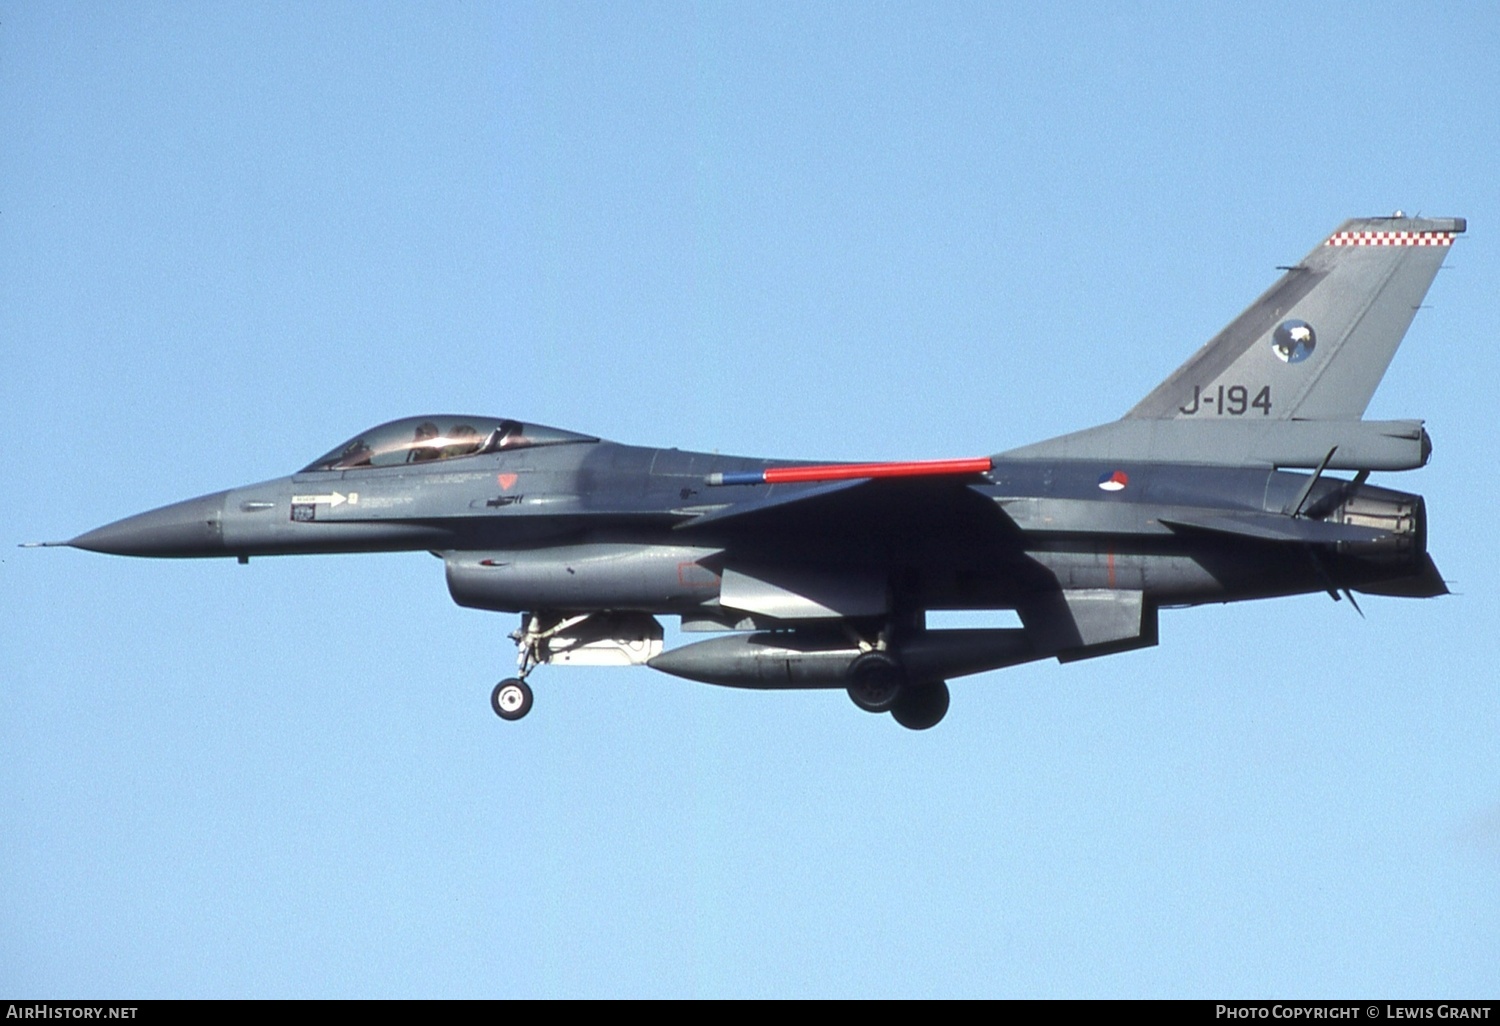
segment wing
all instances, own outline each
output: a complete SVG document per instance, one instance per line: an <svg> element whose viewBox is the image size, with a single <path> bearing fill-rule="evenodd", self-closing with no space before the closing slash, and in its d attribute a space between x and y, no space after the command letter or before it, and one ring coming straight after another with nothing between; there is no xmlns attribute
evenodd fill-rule
<svg viewBox="0 0 1500 1026"><path fill-rule="evenodd" d="M933 546L1015 550L1021 538L1014 523L993 500L972 490L975 474L971 471L943 475L869 477L818 482L806 485L774 485L762 496L718 507L707 507L703 513L677 525L676 531L740 547L765 548L784 553L814 545L820 553L859 553L884 558L905 553L915 558Z"/></svg>

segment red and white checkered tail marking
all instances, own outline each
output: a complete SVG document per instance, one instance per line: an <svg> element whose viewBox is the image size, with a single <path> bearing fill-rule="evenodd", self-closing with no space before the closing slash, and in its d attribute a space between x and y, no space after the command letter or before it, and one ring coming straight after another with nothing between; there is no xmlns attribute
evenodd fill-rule
<svg viewBox="0 0 1500 1026"><path fill-rule="evenodd" d="M1451 246L1456 233L1440 231L1343 231L1336 233L1328 239L1326 244L1330 246Z"/></svg>

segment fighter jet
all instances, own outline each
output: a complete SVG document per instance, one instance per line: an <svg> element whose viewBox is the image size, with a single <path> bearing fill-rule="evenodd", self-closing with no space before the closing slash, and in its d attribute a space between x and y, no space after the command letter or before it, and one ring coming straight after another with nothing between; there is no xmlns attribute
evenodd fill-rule
<svg viewBox="0 0 1500 1026"><path fill-rule="evenodd" d="M939 723L950 705L949 679L1037 660L1072 661L1156 645L1159 609L1310 593L1433 597L1448 591L1429 554L1423 498L1367 483L1371 472L1419 469L1432 446L1421 420L1367 421L1361 417L1464 221L1398 214L1345 222L1118 421L992 455L939 461L823 464L631 446L576 432L498 417L435 414L398 420L359 433L289 476L206 495L120 520L57 545L113 554L156 557L232 557L422 550L442 558L452 599L466 607L520 614L517 673L493 687L491 707L504 720L519 720L534 704L529 677L540 664L642 665L698 682L754 689L842 688L858 707L919 731ZM928 627L929 613L953 610L1015 610L1021 627L958 630ZM683 631L718 635L664 651L661 617L678 617Z"/></svg>

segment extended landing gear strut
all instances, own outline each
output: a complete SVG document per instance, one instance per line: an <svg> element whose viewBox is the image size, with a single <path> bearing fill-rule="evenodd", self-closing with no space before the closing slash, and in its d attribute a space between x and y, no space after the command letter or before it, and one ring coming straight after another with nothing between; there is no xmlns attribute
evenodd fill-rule
<svg viewBox="0 0 1500 1026"><path fill-rule="evenodd" d="M653 616L642 613L596 611L581 613L538 612L523 614L521 628L509 635L518 648L517 676L500 681L491 693L492 710L502 719L517 720L529 713L533 703L533 694L526 680L533 669L542 664L627 666L644 664L662 651L662 628Z"/></svg>
<svg viewBox="0 0 1500 1026"><path fill-rule="evenodd" d="M534 668L548 658L545 648L547 641L558 634L588 619L588 615L559 619L544 627L542 618L534 614L523 615L522 627L509 636L518 646L517 676L500 681L491 692L491 706L496 715L507 721L520 720L531 710L534 702L534 695L526 679Z"/></svg>
<svg viewBox="0 0 1500 1026"><path fill-rule="evenodd" d="M950 705L950 693L945 681L912 681L901 663L884 645L884 637L878 646L861 643L866 650L851 663L847 672L847 693L856 705L869 712L889 712L898 724L912 730L924 730L936 725L945 715Z"/></svg>

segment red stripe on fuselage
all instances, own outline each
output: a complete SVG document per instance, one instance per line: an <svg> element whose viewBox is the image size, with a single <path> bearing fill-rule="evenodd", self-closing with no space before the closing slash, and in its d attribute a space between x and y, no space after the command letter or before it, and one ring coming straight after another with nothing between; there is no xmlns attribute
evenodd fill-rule
<svg viewBox="0 0 1500 1026"><path fill-rule="evenodd" d="M992 469L992 459L980 458L901 462L767 468L764 472L764 481L769 484L849 479L955 475L984 473Z"/></svg>

